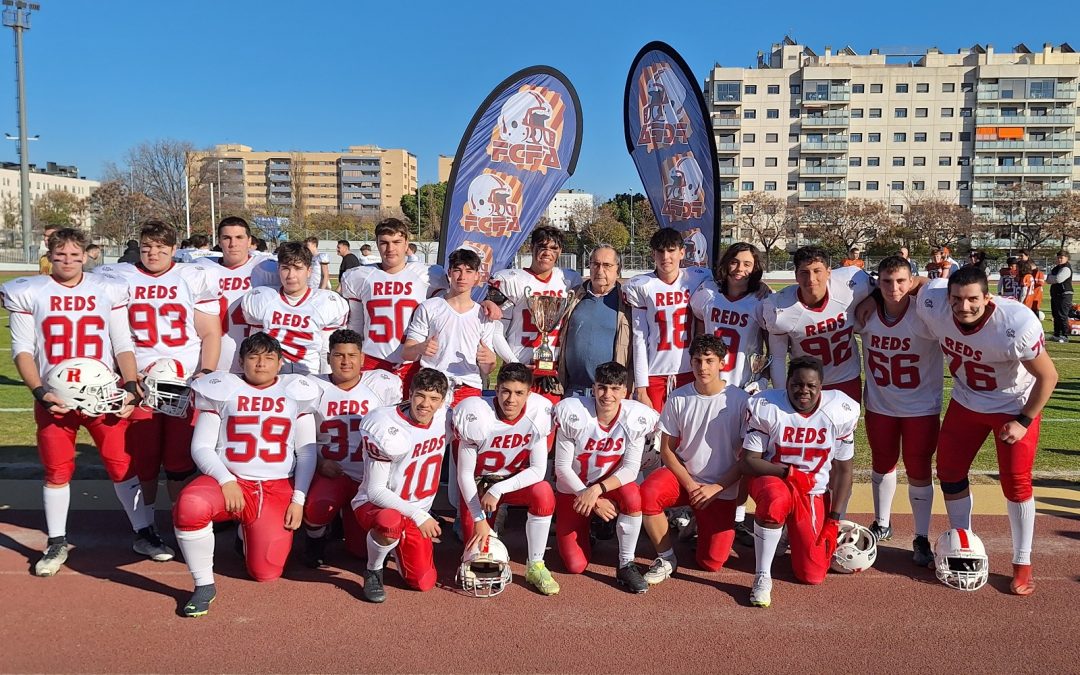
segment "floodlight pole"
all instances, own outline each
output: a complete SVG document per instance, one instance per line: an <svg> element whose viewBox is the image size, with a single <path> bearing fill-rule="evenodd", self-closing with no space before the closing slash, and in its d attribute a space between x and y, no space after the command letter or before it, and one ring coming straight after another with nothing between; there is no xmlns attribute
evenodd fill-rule
<svg viewBox="0 0 1080 675"><path fill-rule="evenodd" d="M16 54L18 123L19 127L18 148L20 163L20 181L23 243L27 263L35 262L37 258L32 239L32 205L30 189L27 119L25 97L25 79L22 48L22 31L30 29L30 12L41 9L39 5L19 0L3 0L2 4L8 8L3 11L3 24L13 29Z"/></svg>

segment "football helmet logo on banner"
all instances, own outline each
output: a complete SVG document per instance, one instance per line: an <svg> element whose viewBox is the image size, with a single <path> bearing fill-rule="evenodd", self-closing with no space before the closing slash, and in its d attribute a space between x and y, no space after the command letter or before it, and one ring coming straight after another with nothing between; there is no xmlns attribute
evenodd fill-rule
<svg viewBox="0 0 1080 675"><path fill-rule="evenodd" d="M516 93L508 98L501 108L499 119L499 132L504 139L511 143L532 143L550 146L556 145L555 132L547 126L553 115L553 111L549 102L538 93L530 89Z"/></svg>
<svg viewBox="0 0 1080 675"><path fill-rule="evenodd" d="M491 534L482 548L475 546L465 550L457 577L459 583L464 590L471 593L476 597L492 597L502 592L510 582L511 576L508 550L495 534Z"/></svg>
<svg viewBox="0 0 1080 675"><path fill-rule="evenodd" d="M864 571L873 565L877 556L877 541L869 529L851 521L843 520L839 525L837 547L834 553L831 568L834 572L849 574Z"/></svg>
<svg viewBox="0 0 1080 675"><path fill-rule="evenodd" d="M189 409L191 400L191 390L181 363L175 359L163 358L152 363L143 370L144 379L142 383L145 394L143 406L173 417L184 417Z"/></svg>
<svg viewBox="0 0 1080 675"><path fill-rule="evenodd" d="M96 416L119 413L123 408L126 392L116 386L120 378L103 363L97 360L88 358L73 358L62 361L51 369L46 376L45 385L49 391L61 399L65 407L79 411L88 416Z"/></svg>
<svg viewBox="0 0 1080 675"><path fill-rule="evenodd" d="M934 548L936 573L938 580L950 587L967 591L974 591L982 587L988 580L988 560L982 540L968 529L950 529L939 536Z"/></svg>

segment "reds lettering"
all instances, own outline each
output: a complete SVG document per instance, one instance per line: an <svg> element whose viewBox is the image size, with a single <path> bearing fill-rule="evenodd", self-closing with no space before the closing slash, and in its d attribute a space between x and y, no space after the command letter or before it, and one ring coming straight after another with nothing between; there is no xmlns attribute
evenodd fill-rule
<svg viewBox="0 0 1080 675"><path fill-rule="evenodd" d="M797 427L785 427L782 434L782 443L810 444L821 444L826 442L827 437L825 428L816 429Z"/></svg>
<svg viewBox="0 0 1080 675"><path fill-rule="evenodd" d="M75 312L92 311L96 310L96 298L92 296L52 296L50 299L50 312Z"/></svg>
<svg viewBox="0 0 1080 675"><path fill-rule="evenodd" d="M749 322L749 315L725 309L712 308L710 319L712 323L737 327L746 327Z"/></svg>
<svg viewBox="0 0 1080 675"><path fill-rule="evenodd" d="M440 436L431 438L415 446L411 456L413 458L420 457L435 452L441 451L445 445L445 434Z"/></svg>
<svg viewBox="0 0 1080 675"><path fill-rule="evenodd" d="M282 413L285 409L285 397L274 398L268 397L246 396L237 396L237 412L271 412Z"/></svg>
<svg viewBox="0 0 1080 675"><path fill-rule="evenodd" d="M810 325L806 326L805 331L807 336L822 335L834 332L844 327L846 323L846 313L841 313L834 318L829 318Z"/></svg>
<svg viewBox="0 0 1080 675"><path fill-rule="evenodd" d="M690 299L690 293L687 289L683 291L674 291L655 293L655 304L657 307L668 306L686 306Z"/></svg>
<svg viewBox="0 0 1080 675"><path fill-rule="evenodd" d="M177 299L177 288L174 286L139 286L134 289L134 299L138 300L159 299Z"/></svg>
<svg viewBox="0 0 1080 675"><path fill-rule="evenodd" d="M620 438L589 439L584 447L585 451L606 452L618 452L623 449L624 439Z"/></svg>
<svg viewBox="0 0 1080 675"><path fill-rule="evenodd" d="M219 283L220 288L223 292L230 291L247 290L251 288L251 281L250 277L233 277L229 278L220 278Z"/></svg>
<svg viewBox="0 0 1080 675"><path fill-rule="evenodd" d="M945 348L955 354L977 361L981 361L982 355L981 350L977 350L965 344L947 337L944 340Z"/></svg>
<svg viewBox="0 0 1080 675"><path fill-rule="evenodd" d="M490 448L511 449L519 447L528 444L531 440L531 434L509 434L493 438L490 444Z"/></svg>
<svg viewBox="0 0 1080 675"><path fill-rule="evenodd" d="M311 320L309 316L304 316L292 314L287 314L275 311L271 315L270 324L276 326L283 326L295 328L308 328L310 324Z"/></svg>
<svg viewBox="0 0 1080 675"><path fill-rule="evenodd" d="M560 297L564 297L564 290L545 290L532 293L533 296L543 296Z"/></svg>
<svg viewBox="0 0 1080 675"><path fill-rule="evenodd" d="M373 282L371 286L373 295L380 296L391 296L412 295L412 282L406 282L392 281L390 282Z"/></svg>
<svg viewBox="0 0 1080 675"><path fill-rule="evenodd" d="M326 417L337 417L347 415L366 415L369 411L369 401L365 400L359 401L354 400L332 401L328 401L326 408Z"/></svg>
<svg viewBox="0 0 1080 675"><path fill-rule="evenodd" d="M910 351L910 338L901 338L890 336L886 336L872 335L870 340L871 344L871 348L889 351Z"/></svg>

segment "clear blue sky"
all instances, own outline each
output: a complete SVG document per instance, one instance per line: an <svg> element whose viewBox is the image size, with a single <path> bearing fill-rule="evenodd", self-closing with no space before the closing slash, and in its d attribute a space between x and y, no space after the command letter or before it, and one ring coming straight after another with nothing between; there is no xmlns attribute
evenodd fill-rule
<svg viewBox="0 0 1080 675"><path fill-rule="evenodd" d="M87 177L100 177L105 161L119 161L128 147L155 138L186 139L201 147L227 142L243 143L260 150L338 150L355 143L407 148L419 156L421 182L435 180L438 154L453 155L470 116L489 91L507 75L529 65L546 64L564 71L577 88L583 107L583 144L578 168L568 185L604 196L642 187L623 141L621 104L626 73L638 49L653 38L667 41L683 54L700 83L714 62L732 66L752 66L758 53L789 34L819 53L827 43L837 49L849 43L859 54L879 46L936 46L946 52L988 41L1002 52L1023 41L1034 50L1046 42L1080 44L1080 1L1050 0L1030 4L984 0L979 3L914 0L900 3L832 2L624 1L413 2L408 0L296 2L237 0L139 1L42 0L25 41L30 132L43 138L30 144L33 162L76 163ZM4 29L0 45L0 130L16 133L14 60L10 29ZM15 144L9 141L0 157L15 162Z"/></svg>

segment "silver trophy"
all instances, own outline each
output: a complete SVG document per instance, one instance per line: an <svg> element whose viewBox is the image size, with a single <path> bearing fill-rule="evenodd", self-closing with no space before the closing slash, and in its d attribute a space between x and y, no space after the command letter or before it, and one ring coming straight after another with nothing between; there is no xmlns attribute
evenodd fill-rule
<svg viewBox="0 0 1080 675"><path fill-rule="evenodd" d="M568 310L570 302L570 298L545 295L532 295L531 290L526 288L526 296L533 323L539 331L541 336L540 343L533 351L533 368L534 376L556 376L557 372L554 352L550 344L549 334L557 328Z"/></svg>
<svg viewBox="0 0 1080 675"><path fill-rule="evenodd" d="M765 379L761 374L771 365L772 356L760 353L748 354L748 366L750 372L746 382L742 388L750 394L755 394L767 387L761 381Z"/></svg>

